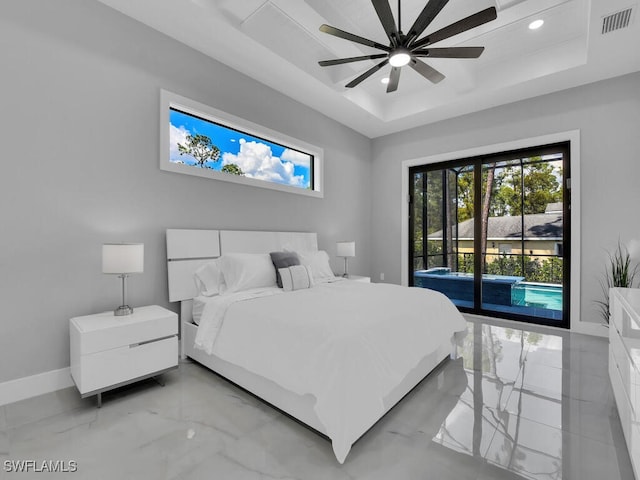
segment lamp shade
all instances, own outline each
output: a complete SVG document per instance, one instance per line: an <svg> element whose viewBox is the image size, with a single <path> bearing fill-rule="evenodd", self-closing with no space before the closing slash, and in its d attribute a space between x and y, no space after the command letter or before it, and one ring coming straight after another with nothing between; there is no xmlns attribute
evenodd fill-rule
<svg viewBox="0 0 640 480"><path fill-rule="evenodd" d="M103 244L102 253L102 271L106 274L118 274L139 273L143 273L144 255L144 244L140 243L121 243L119 244Z"/></svg>
<svg viewBox="0 0 640 480"><path fill-rule="evenodd" d="M355 257L355 241L341 241L336 243L336 255L339 257Z"/></svg>

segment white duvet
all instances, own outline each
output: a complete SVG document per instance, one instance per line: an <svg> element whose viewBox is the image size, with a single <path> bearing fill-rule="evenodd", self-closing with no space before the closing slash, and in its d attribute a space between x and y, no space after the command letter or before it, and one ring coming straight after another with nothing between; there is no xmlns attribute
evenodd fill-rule
<svg viewBox="0 0 640 480"><path fill-rule="evenodd" d="M341 281L317 285L310 289L287 292L274 288L242 292L210 298L203 310L196 338L196 347L271 380L299 395L311 394L316 398L315 411L331 440L337 460L343 463L352 445L384 412L383 400L422 359L434 351L457 331L465 330L466 324L461 314L444 295L427 289L402 287L389 284L370 284L352 281Z"/></svg>

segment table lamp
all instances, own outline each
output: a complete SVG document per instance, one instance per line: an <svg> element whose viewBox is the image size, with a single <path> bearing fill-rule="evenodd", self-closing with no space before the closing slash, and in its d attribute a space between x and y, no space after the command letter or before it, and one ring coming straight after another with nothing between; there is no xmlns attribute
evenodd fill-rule
<svg viewBox="0 0 640 480"><path fill-rule="evenodd" d="M117 274L122 280L122 305L113 311L115 316L125 316L133 313L133 309L126 304L126 279L131 273L143 273L144 255L144 244L140 243L120 243L118 244L103 244L102 253L102 270L104 274Z"/></svg>
<svg viewBox="0 0 640 480"><path fill-rule="evenodd" d="M344 257L344 270L343 277L348 278L348 257L355 257L355 241L339 241L336 245L336 253L338 257Z"/></svg>

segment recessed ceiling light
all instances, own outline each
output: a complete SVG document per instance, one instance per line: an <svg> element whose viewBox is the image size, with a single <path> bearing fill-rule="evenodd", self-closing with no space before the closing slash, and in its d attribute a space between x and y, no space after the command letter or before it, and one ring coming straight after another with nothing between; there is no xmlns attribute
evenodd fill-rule
<svg viewBox="0 0 640 480"><path fill-rule="evenodd" d="M541 19L537 19L529 24L529 29L534 30L538 29L544 24L544 20Z"/></svg>
<svg viewBox="0 0 640 480"><path fill-rule="evenodd" d="M388 84L390 80L389 77L385 77L380 80L382 84Z"/></svg>

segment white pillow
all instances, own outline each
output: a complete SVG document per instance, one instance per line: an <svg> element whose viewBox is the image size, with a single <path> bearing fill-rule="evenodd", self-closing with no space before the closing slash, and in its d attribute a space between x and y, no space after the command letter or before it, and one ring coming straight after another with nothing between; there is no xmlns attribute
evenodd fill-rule
<svg viewBox="0 0 640 480"><path fill-rule="evenodd" d="M313 287L313 278L311 268L303 265L296 265L285 268L278 269L281 278L284 291L290 291L302 289L307 289Z"/></svg>
<svg viewBox="0 0 640 480"><path fill-rule="evenodd" d="M316 251L297 252L301 265L308 266L310 267L313 275L313 279L317 282L335 278L335 276L329 264L329 256L325 250Z"/></svg>
<svg viewBox="0 0 640 480"><path fill-rule="evenodd" d="M276 287L276 273L269 254L227 254L220 257L220 265L226 286L226 291L231 292L237 292L253 288L268 287Z"/></svg>
<svg viewBox="0 0 640 480"><path fill-rule="evenodd" d="M210 297L221 294L224 290L224 279L219 264L219 258L203 265L196 270L194 274L194 278L199 294Z"/></svg>

